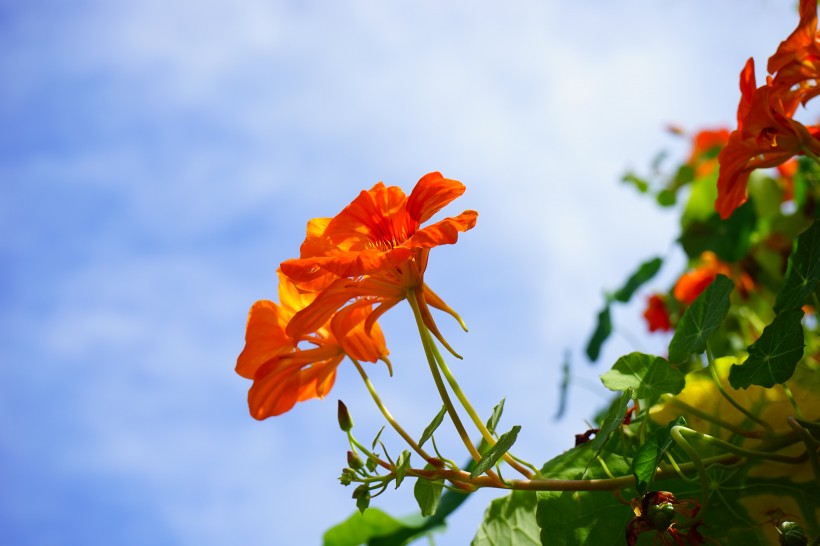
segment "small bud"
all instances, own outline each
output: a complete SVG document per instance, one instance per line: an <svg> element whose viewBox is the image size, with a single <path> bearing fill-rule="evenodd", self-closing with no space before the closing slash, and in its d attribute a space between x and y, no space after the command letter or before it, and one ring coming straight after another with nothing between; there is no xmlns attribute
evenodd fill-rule
<svg viewBox="0 0 820 546"><path fill-rule="evenodd" d="M347 451L347 460L349 467L355 470L361 469L364 465L361 459L357 454L352 451Z"/></svg>
<svg viewBox="0 0 820 546"><path fill-rule="evenodd" d="M345 486L350 485L355 477L355 471L350 468L345 468L342 472L342 474L339 479L341 484Z"/></svg>
<svg viewBox="0 0 820 546"><path fill-rule="evenodd" d="M365 484L360 484L354 491L352 496L356 501L356 505L360 512L363 514L366 509L369 505L370 499L371 497L369 487Z"/></svg>
<svg viewBox="0 0 820 546"><path fill-rule="evenodd" d="M368 458L366 462L366 467L371 473L375 471L378 465L378 463L376 459L372 458Z"/></svg>
<svg viewBox="0 0 820 546"><path fill-rule="evenodd" d="M779 538L781 546L806 546L808 543L808 539L804 531L797 523L789 521L784 521L777 526L777 530L779 534Z"/></svg>
<svg viewBox="0 0 820 546"><path fill-rule="evenodd" d="M345 432L349 432L353 427L353 422L351 417L344 403L340 399L338 402L338 420L341 430Z"/></svg>

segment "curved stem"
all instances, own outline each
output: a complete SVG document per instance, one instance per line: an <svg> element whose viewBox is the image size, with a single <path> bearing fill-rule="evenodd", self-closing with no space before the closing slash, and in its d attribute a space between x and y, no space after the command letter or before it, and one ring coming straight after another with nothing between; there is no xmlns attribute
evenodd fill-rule
<svg viewBox="0 0 820 546"><path fill-rule="evenodd" d="M447 365L434 343L432 343L433 347L433 353L437 363L449 385L479 431L490 446L494 446L497 441L479 416L466 396L461 389L459 384ZM527 478L531 478L534 474L521 464L509 453L505 453L503 457L506 462Z"/></svg>
<svg viewBox="0 0 820 546"><path fill-rule="evenodd" d="M357 369L374 401L377 406L385 418L394 429L416 453L429 463L433 463L436 459L432 457L424 450L417 443L399 424L382 402L364 369L357 360L350 358Z"/></svg>
<svg viewBox="0 0 820 546"><path fill-rule="evenodd" d="M674 397L670 397L667 401L693 415L739 435L750 438L759 438L763 436L763 432L745 430L704 411L683 402Z"/></svg>
<svg viewBox="0 0 820 546"><path fill-rule="evenodd" d="M709 371L717 388L723 397L737 410L748 418L766 428L769 432L773 432L773 427L768 423L753 414L737 402L725 391L718 376L711 350L708 345L706 351Z"/></svg>
<svg viewBox="0 0 820 546"><path fill-rule="evenodd" d="M701 488L701 509L693 520L688 524L691 525L701 520L708 508L709 500L709 484L708 477L704 464L696 450L689 444L683 436L681 432L695 432L690 429L680 426L673 426L670 431L670 435L678 446L691 458L693 464L697 471Z"/></svg>
<svg viewBox="0 0 820 546"><path fill-rule="evenodd" d="M787 422L792 429L798 434L806 446L809 460L816 481L820 486L820 461L818 461L816 442L811 436L807 430L803 427L792 417L788 417Z"/></svg>
<svg viewBox="0 0 820 546"><path fill-rule="evenodd" d="M481 460L481 455L473 444L453 404L447 391L438 368L434 354L434 346L428 330L423 320L416 296L412 290L407 290L407 299L413 311L429 367L441 399L462 441L475 461ZM497 482L502 483L494 472L487 471Z"/></svg>

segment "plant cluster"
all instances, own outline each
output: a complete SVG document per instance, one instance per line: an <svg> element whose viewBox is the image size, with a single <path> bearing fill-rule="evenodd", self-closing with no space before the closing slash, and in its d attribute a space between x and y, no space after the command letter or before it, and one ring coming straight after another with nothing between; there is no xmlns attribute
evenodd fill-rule
<svg viewBox="0 0 820 546"><path fill-rule="evenodd" d="M491 503L473 541L473 545L668 544L818 544L820 504L820 340L817 313L820 303L820 128L796 121L795 112L820 93L820 46L816 0L800 0L799 25L768 60L766 81L758 87L752 58L741 71L737 128L701 131L691 137L692 152L682 164L667 169L659 159L648 177L630 173L623 179L662 205L681 209L679 244L689 261L672 286L649 294L644 314L648 330L670 338L667 355L634 352L620 357L600 378L615 398L591 429L577 433L575 447L538 466L521 459L512 450L522 427L499 429L503 400L484 418L475 410L444 357L461 358L438 329L434 313L444 312L464 326L458 314L424 282L432 248L453 244L476 224L478 213L469 210L433 223L432 218L465 191L465 185L434 172L423 176L409 194L380 182L362 193L334 217L311 219L298 258L283 261L279 269L279 302L260 301L251 306L244 349L237 361L236 372L253 381L249 394L250 415L260 420L289 411L298 402L328 395L341 362L349 359L386 422L405 443L389 450L379 437L365 443L356 438L352 418L340 400L338 418L350 446L340 482L351 488L358 512L325 534L326 546L405 544L439 527L473 490L490 487L510 491ZM411 434L393 417L369 378L366 363L392 365L378 318L405 301L413 314L428 368L443 406L420 436ZM594 362L612 330L611 306L630 301L665 265L659 256L640 265L618 290L608 294L585 352ZM398 519L370 506L373 497L412 481L421 517ZM469 454L468 464L459 464L435 442L447 418Z"/></svg>

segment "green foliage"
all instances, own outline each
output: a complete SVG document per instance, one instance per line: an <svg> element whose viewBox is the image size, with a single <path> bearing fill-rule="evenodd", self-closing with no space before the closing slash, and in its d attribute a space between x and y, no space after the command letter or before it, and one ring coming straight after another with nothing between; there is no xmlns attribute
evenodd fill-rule
<svg viewBox="0 0 820 546"><path fill-rule="evenodd" d="M772 323L767 326L758 340L748 348L749 356L742 365L733 365L730 370L729 381L733 388L737 389L757 385L769 388L779 383L783 383L792 377L796 366L803 355L805 345L802 324L803 311L799 309L791 309L778 314Z"/></svg>
<svg viewBox="0 0 820 546"><path fill-rule="evenodd" d="M514 491L509 495L493 500L485 513L484 518L470 546L540 546L542 543L540 539L540 529L536 520L537 496L535 492L527 491Z"/></svg>
<svg viewBox="0 0 820 546"><path fill-rule="evenodd" d="M643 399L655 399L664 394L677 394L682 390L685 384L684 374L671 366L664 358L637 352L634 352L618 359L611 369L600 377L603 383L609 390L620 391L630 388L635 390L635 397Z"/></svg>
<svg viewBox="0 0 820 546"><path fill-rule="evenodd" d="M503 398L493 409L491 416L486 423L487 428L491 434L495 434L498 423L502 415L505 401Z"/></svg>
<svg viewBox="0 0 820 546"><path fill-rule="evenodd" d="M717 213L712 213L706 221L692 221L685 229L680 238L680 242L684 250L690 258L696 258L706 251L712 251L722 260L728 262L736 262L745 256L749 249L751 236L754 231L756 222L756 216L753 203L751 199L747 203L737 208L730 218L723 221Z"/></svg>
<svg viewBox="0 0 820 546"><path fill-rule="evenodd" d="M594 362L598 359L602 345L612 332L612 324L609 304L607 303L603 309L598 314L596 327L586 347L586 353L589 359Z"/></svg>
<svg viewBox="0 0 820 546"><path fill-rule="evenodd" d="M400 529L405 528L406 524L400 520L395 518L376 508L370 508L363 513L356 512L345 521L329 529L323 537L323 546L357 546L368 543L372 538L389 535Z"/></svg>
<svg viewBox="0 0 820 546"><path fill-rule="evenodd" d="M396 461L394 470L395 476L395 487L398 488L406 475L407 471L410 467L410 461L411 455L408 450L404 450L399 456Z"/></svg>
<svg viewBox="0 0 820 546"><path fill-rule="evenodd" d="M629 302L636 290L656 275L660 269L663 261L659 256L642 263L639 267L629 278L624 285L613 294L613 300L625 303Z"/></svg>
<svg viewBox="0 0 820 546"><path fill-rule="evenodd" d="M580 544L620 544L627 523L633 515L631 509L613 491L539 491L536 518L541 530L541 543L553 546L574 546ZM541 473L553 479L579 479L585 474L591 478L606 478L607 474L597 459L599 457L589 444L584 444L560 455L543 466ZM606 452L602 457L609 471L617 475L627 474L630 467L624 458L611 452ZM631 494L627 488L620 496L627 499Z"/></svg>
<svg viewBox="0 0 820 546"><path fill-rule="evenodd" d="M422 516L426 517L431 516L436 512L443 487L443 480L429 480L420 478L416 480L414 488L414 495L420 509ZM428 464L424 468L431 471L435 468Z"/></svg>
<svg viewBox="0 0 820 546"><path fill-rule="evenodd" d="M684 314L679 323L669 347L669 360L676 363L683 363L693 354L700 354L705 351L708 338L718 328L728 312L730 305L729 297L734 287L734 282L723 275L717 275L713 282L700 294Z"/></svg>
<svg viewBox="0 0 820 546"><path fill-rule="evenodd" d="M430 438L441 423L447 410L443 404L441 409L433 419L430 424L426 427L421 436L418 442L418 444L420 447Z"/></svg>
<svg viewBox="0 0 820 546"><path fill-rule="evenodd" d="M512 446L516 440L518 434L522 427L517 425L509 431L501 435L496 443L478 462L470 473L470 477L474 478L484 473L496 464Z"/></svg>
<svg viewBox="0 0 820 546"><path fill-rule="evenodd" d="M640 446L632 461L632 472L636 479L636 487L639 494L643 495L651 486L655 476L657 468L666 452L671 446L673 441L669 431L675 426L686 426L686 421L683 417L679 417L663 428L656 429L645 443Z"/></svg>
<svg viewBox="0 0 820 546"><path fill-rule="evenodd" d="M808 230L802 233L795 243L794 248L789 259L783 287L778 296L774 309L778 313L786 309L798 308L808 303L820 277L820 223L816 219Z"/></svg>
<svg viewBox="0 0 820 546"><path fill-rule="evenodd" d="M609 438L612 433L620 427L625 417L628 404L632 400L634 393L633 388L627 387L618 399L613 403L601 424L598 431L591 443L591 448L597 451L601 450Z"/></svg>

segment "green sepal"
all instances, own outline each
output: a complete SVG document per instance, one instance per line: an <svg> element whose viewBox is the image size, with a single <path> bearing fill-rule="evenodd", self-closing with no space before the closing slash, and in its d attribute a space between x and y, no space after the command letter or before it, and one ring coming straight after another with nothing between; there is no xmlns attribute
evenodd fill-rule
<svg viewBox="0 0 820 546"><path fill-rule="evenodd" d="M397 489L403 480L410 465L411 454L407 449L401 452L396 461L394 470L395 478L395 486Z"/></svg>
<svg viewBox="0 0 820 546"><path fill-rule="evenodd" d="M492 413L490 417L486 423L487 428L491 434L495 434L497 426L503 412L505 400L503 397L502 399L493 409Z"/></svg>
<svg viewBox="0 0 820 546"><path fill-rule="evenodd" d="M496 443L477 463L475 467L470 474L470 478L475 478L485 472L496 464L512 446L515 442L518 434L522 426L516 425L509 431L501 435Z"/></svg>
<svg viewBox="0 0 820 546"><path fill-rule="evenodd" d="M359 512L363 514L368 507L370 502L371 496L369 488L367 484L360 484L354 491L352 495L353 498L356 499L356 505Z"/></svg>
<svg viewBox="0 0 820 546"><path fill-rule="evenodd" d="M702 354L706 349L706 344L709 337L719 326L729 311L730 305L729 297L734 287L734 282L726 276L718 274L713 281L694 301L681 318L669 346L669 361L677 363L683 363L693 354Z"/></svg>
<svg viewBox="0 0 820 546"><path fill-rule="evenodd" d="M426 427L421 436L418 443L420 448L432 435L441 423L446 412L446 406L443 405L441 409L433 419L430 424Z"/></svg>

